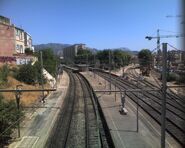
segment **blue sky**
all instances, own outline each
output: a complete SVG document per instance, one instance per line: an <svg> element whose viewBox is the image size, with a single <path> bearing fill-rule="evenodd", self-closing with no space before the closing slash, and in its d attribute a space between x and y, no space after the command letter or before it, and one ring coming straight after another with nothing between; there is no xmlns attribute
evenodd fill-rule
<svg viewBox="0 0 185 148"><path fill-rule="evenodd" d="M156 30L159 29L166 30L172 32L167 32L161 31L160 34L163 35L179 34L180 30L180 19L175 17L167 18L166 15L179 15L181 11L180 10L181 0L0 0L0 14L9 17L15 25L21 27L30 33L32 36L34 44L49 43L51 42L56 43L68 43L66 44L84 43L88 46L100 49L110 48L127 47L132 50L139 50L143 48L148 48L152 50L156 47L156 39L149 41L144 38L148 35L156 36ZM161 39L161 42L168 42L179 49L180 39L172 38Z"/></svg>

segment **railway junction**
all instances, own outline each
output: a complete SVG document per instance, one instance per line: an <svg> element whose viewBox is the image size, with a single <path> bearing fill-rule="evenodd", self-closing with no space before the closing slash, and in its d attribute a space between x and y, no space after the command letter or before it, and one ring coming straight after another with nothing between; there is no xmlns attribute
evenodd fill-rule
<svg viewBox="0 0 185 148"><path fill-rule="evenodd" d="M137 69L130 67L125 71L130 79L120 78L121 72L110 74L101 70L96 70L77 73L75 69L69 70L70 68L66 68L58 81L57 91L50 94L46 99L46 103L36 107L32 114L27 114L27 119L21 125L21 138L9 146L18 148L23 147L94 147L141 148L145 147L148 148L152 147L155 148L160 147L161 128L160 117L161 104L160 103L160 95L158 91L145 91L148 90L158 90L157 86L147 80L142 80L138 82L134 80L138 75ZM184 135L183 128L184 116L182 100L173 93L168 91L167 99L166 136L166 147L171 148L179 148L183 147L183 142ZM121 94L126 93L125 106L128 112L124 115L120 113L121 101ZM128 91L131 90L137 90L138 88L144 91ZM171 99L170 97L175 97L175 99Z"/></svg>
<svg viewBox="0 0 185 148"><path fill-rule="evenodd" d="M110 96L109 92L103 93L104 90L110 90L110 80L109 73L106 78L104 74L97 72L95 75L95 79L93 73L90 74L86 73L86 78L90 81L93 86L95 90L103 90L101 91L96 91L101 105L104 112L110 128L111 133L115 142L116 147L160 147L160 131L161 127L159 121L160 123L160 118L158 117L159 122L148 112L152 111L155 117L156 112L147 106L142 99L146 101L153 106L156 104L153 102L149 102L150 98L144 94L139 93L134 91L135 97L129 91L127 92L126 103L125 105L128 111L127 115L121 115L119 112L121 104L120 88L118 87L123 87L124 85L120 83L120 84L117 83L115 89L115 82L112 77L112 93ZM182 147L172 135L166 132L166 147ZM139 98L139 106L140 104L139 110L138 133L137 130L137 106L136 104L137 100L136 96L140 97ZM129 89L129 85L127 84L126 88ZM116 89L117 94L113 91ZM118 72L117 75L121 75ZM144 85L143 83L139 86ZM121 78L117 78L117 80Z"/></svg>

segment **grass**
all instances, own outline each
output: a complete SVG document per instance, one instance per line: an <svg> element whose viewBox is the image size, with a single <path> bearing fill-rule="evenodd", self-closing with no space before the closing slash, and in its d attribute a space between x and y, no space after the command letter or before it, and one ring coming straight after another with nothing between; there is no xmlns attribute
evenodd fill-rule
<svg viewBox="0 0 185 148"><path fill-rule="evenodd" d="M27 106L32 104L37 101L42 94L42 92L24 92L23 94L22 92L21 99L20 101L23 106ZM32 86L34 85L28 85L19 81L14 78L10 76L8 76L8 83L6 88L3 89L15 89L16 85L23 85L22 88L25 89L38 89L42 87L38 85ZM2 93L2 94L6 100L15 100L15 94L13 93ZM48 88L49 88L49 85L47 84L43 87Z"/></svg>

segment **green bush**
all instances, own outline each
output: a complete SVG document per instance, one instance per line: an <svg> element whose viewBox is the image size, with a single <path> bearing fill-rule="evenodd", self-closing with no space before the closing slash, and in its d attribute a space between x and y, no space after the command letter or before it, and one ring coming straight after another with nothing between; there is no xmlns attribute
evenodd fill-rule
<svg viewBox="0 0 185 148"><path fill-rule="evenodd" d="M10 139L11 139L11 135L13 131L13 130L16 126L16 124L15 124L17 120L18 114L20 118L23 114L21 110L18 112L16 105L14 101L5 101L2 95L0 93L0 134L1 132L0 137L0 147L2 147L7 144Z"/></svg>
<svg viewBox="0 0 185 148"><path fill-rule="evenodd" d="M15 78L18 80L27 84L29 84L33 85L37 83L41 84L41 69L40 64L41 63L37 62L33 65L29 64L21 65L21 66L17 72L15 72ZM43 79L43 82L45 85L46 81L42 75Z"/></svg>
<svg viewBox="0 0 185 148"><path fill-rule="evenodd" d="M34 65L36 72L36 81L37 83L42 84L41 73L42 73L41 70L41 66L40 62L36 62ZM42 74L43 82L45 85L46 81L46 80Z"/></svg>
<svg viewBox="0 0 185 148"><path fill-rule="evenodd" d="M53 76L55 76L56 70L56 66L58 62L59 64L59 58L58 60L57 56L55 56L52 49L42 49L44 50L40 50L42 51L43 67ZM41 58L40 56L40 52L36 52L38 53L35 53L38 58L39 63Z"/></svg>
<svg viewBox="0 0 185 148"><path fill-rule="evenodd" d="M33 50L29 49L31 48L26 48L25 50L25 54L28 55L33 55Z"/></svg>
<svg viewBox="0 0 185 148"><path fill-rule="evenodd" d="M16 78L17 75L19 70L17 67L14 67L10 69L10 75L15 78Z"/></svg>
<svg viewBox="0 0 185 148"><path fill-rule="evenodd" d="M7 83L8 79L7 79L9 72L9 68L7 64L5 64L5 66L4 64L2 68L0 68L0 85L3 85Z"/></svg>
<svg viewBox="0 0 185 148"><path fill-rule="evenodd" d="M170 73L168 74L167 75L167 80L168 82L172 81L176 81L177 77L178 76L174 73Z"/></svg>
<svg viewBox="0 0 185 148"><path fill-rule="evenodd" d="M176 80L178 84L183 83L185 84L185 75L181 75L176 79L178 80Z"/></svg>
<svg viewBox="0 0 185 148"><path fill-rule="evenodd" d="M30 64L25 64L21 66L16 76L16 79L25 83L30 84L35 84L37 79L37 75L35 67Z"/></svg>

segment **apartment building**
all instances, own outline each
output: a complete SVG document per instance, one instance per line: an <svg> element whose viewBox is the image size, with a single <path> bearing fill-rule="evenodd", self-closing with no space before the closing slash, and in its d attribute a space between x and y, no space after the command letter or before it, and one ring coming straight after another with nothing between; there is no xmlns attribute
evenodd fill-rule
<svg viewBox="0 0 185 148"><path fill-rule="evenodd" d="M0 16L0 62L15 62L16 60L16 58L12 56L15 52L15 43L14 30L14 26L12 25L10 25L10 19L6 18L7 17Z"/></svg>
<svg viewBox="0 0 185 148"><path fill-rule="evenodd" d="M15 34L15 48L16 46L15 50L16 48L16 53L15 54L17 55L26 53L25 52L24 37L24 30L20 28L16 27L14 28Z"/></svg>
<svg viewBox="0 0 185 148"><path fill-rule="evenodd" d="M32 38L30 34L28 32L24 32L24 41L25 49L28 48L34 52L34 47L32 45Z"/></svg>
<svg viewBox="0 0 185 148"><path fill-rule="evenodd" d="M12 56L13 52L14 54L15 47L14 32L14 27L10 25L4 23L0 21L0 56Z"/></svg>
<svg viewBox="0 0 185 148"><path fill-rule="evenodd" d="M32 39L31 35L26 32L21 28L17 27L13 24L11 24L11 22L9 18L2 16L0 16L0 62L15 62L18 60L16 59L21 59L23 56L25 59L25 48L29 48L33 50L35 49L32 46Z"/></svg>
<svg viewBox="0 0 185 148"><path fill-rule="evenodd" d="M67 47L63 49L63 56L65 61L68 62L73 63L76 55L77 55L78 50L86 50L87 49L85 45L86 44L74 44L74 45Z"/></svg>

